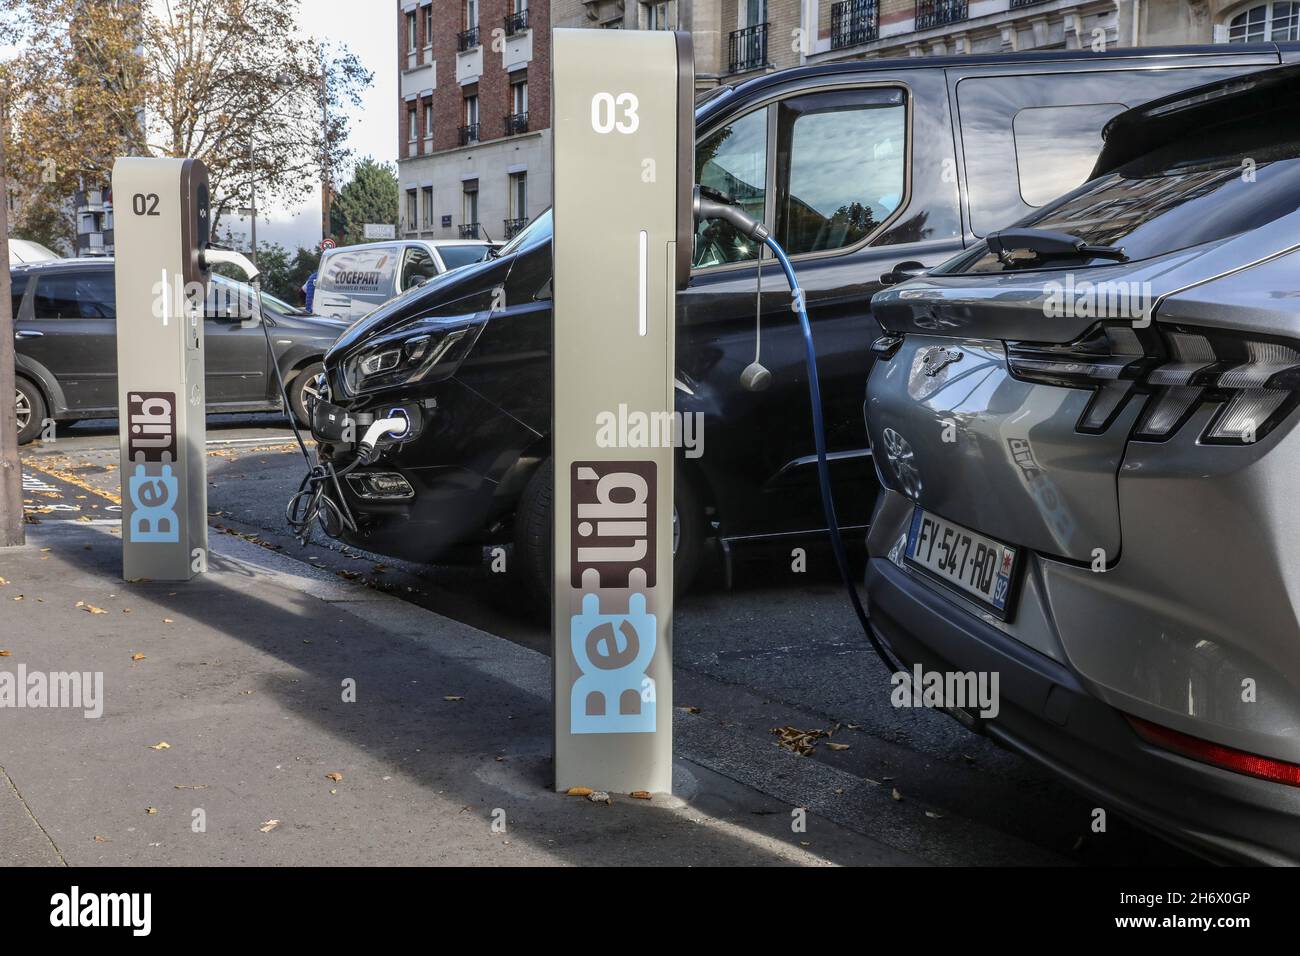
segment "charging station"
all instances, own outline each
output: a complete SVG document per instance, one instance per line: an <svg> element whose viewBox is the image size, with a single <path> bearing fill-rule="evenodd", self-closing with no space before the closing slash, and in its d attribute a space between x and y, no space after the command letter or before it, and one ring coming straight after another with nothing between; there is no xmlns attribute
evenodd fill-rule
<svg viewBox="0 0 1300 956"><path fill-rule="evenodd" d="M205 254L209 232L209 190L207 169L201 161L186 159L119 158L111 176L115 206L115 263L121 475L123 574L126 579L187 580L206 567L207 535L203 322L208 276Z"/></svg>
<svg viewBox="0 0 1300 956"><path fill-rule="evenodd" d="M554 521L553 674L555 734L555 787L562 791L578 785L616 792L672 790L673 447L610 448L598 442L599 418L625 408L658 416L674 413L675 292L689 280L694 226L694 66L690 35L663 31L557 30L553 33L554 305Z"/></svg>

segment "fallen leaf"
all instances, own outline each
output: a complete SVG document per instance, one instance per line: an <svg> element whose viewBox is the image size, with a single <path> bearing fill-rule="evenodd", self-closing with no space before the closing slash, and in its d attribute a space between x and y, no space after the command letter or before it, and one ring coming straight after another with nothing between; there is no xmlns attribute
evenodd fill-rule
<svg viewBox="0 0 1300 956"><path fill-rule="evenodd" d="M326 773L325 777L335 782L340 782L343 778L343 774L337 772Z"/></svg>
<svg viewBox="0 0 1300 956"><path fill-rule="evenodd" d="M891 794L893 800L898 801L902 801L903 797L897 788L893 788Z"/></svg>
<svg viewBox="0 0 1300 956"><path fill-rule="evenodd" d="M19 594L12 599L15 601L21 601L23 600L25 596L21 594Z"/></svg>
<svg viewBox="0 0 1300 956"><path fill-rule="evenodd" d="M589 800L594 803L604 803L608 805L613 804L610 796L607 792L601 791L593 791L588 797Z"/></svg>
<svg viewBox="0 0 1300 956"><path fill-rule="evenodd" d="M259 829L261 833L268 833L280 825L281 821L274 819L265 822Z"/></svg>
<svg viewBox="0 0 1300 956"><path fill-rule="evenodd" d="M124 608L123 610L122 608L122 613L127 614L133 613L132 612L130 608Z"/></svg>
<svg viewBox="0 0 1300 956"><path fill-rule="evenodd" d="M145 660L147 656L142 653L136 653L131 655L131 661L138 661Z"/></svg>
<svg viewBox="0 0 1300 956"><path fill-rule="evenodd" d="M95 835L94 840L98 843L106 843L111 842L109 839L101 835Z"/></svg>
<svg viewBox="0 0 1300 956"><path fill-rule="evenodd" d="M162 623L168 624L172 624L174 623L173 619L168 618L164 618Z"/></svg>
<svg viewBox="0 0 1300 956"><path fill-rule="evenodd" d="M827 742L826 746L828 750L837 751L841 751L849 749L851 745L834 742Z"/></svg>
<svg viewBox="0 0 1300 956"><path fill-rule="evenodd" d="M566 792L566 795L584 797L588 797L594 792L592 788L579 786L569 788Z"/></svg>
<svg viewBox="0 0 1300 956"><path fill-rule="evenodd" d="M207 789L209 785L174 785L174 789L181 790L198 790Z"/></svg>
<svg viewBox="0 0 1300 956"><path fill-rule="evenodd" d="M687 713L693 714L697 714L701 712L700 708L696 706L691 706L687 705L685 706L681 706L677 708Z"/></svg>
<svg viewBox="0 0 1300 956"><path fill-rule="evenodd" d="M777 746L797 754L805 756L811 753L815 747L818 740L828 736L827 731L819 729L807 730L800 730L791 726L773 727L769 732L777 737Z"/></svg>
<svg viewBox="0 0 1300 956"><path fill-rule="evenodd" d="M158 808L150 806L152 807L146 807L145 810L146 814L153 815L159 813Z"/></svg>
<svg viewBox="0 0 1300 956"><path fill-rule="evenodd" d="M154 745L150 745L149 749L153 749L159 751L167 749L171 749L171 745L165 741L161 741Z"/></svg>
<svg viewBox="0 0 1300 956"><path fill-rule="evenodd" d="M12 656L12 652L8 650L0 650L0 657L7 657Z"/></svg>
<svg viewBox="0 0 1300 956"><path fill-rule="evenodd" d="M106 614L107 612L103 609L93 605L88 604L84 602L78 602L76 607L86 610L89 613L93 615Z"/></svg>
<svg viewBox="0 0 1300 956"><path fill-rule="evenodd" d="M9 584L8 580L2 577L0 577L0 586L4 586Z"/></svg>
<svg viewBox="0 0 1300 956"><path fill-rule="evenodd" d="M453 702L465 700L463 696L447 695L443 697L444 701Z"/></svg>
<svg viewBox="0 0 1300 956"><path fill-rule="evenodd" d="M630 796L636 799L647 800L651 800L651 794L649 791L639 790L630 792Z"/></svg>
<svg viewBox="0 0 1300 956"><path fill-rule="evenodd" d="M928 818L935 819L942 819L944 815L931 811L926 810L925 814Z"/></svg>

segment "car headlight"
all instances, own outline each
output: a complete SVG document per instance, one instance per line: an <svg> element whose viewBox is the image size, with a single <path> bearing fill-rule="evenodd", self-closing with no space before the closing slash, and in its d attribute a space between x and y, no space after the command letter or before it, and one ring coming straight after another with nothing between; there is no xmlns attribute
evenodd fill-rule
<svg viewBox="0 0 1300 956"><path fill-rule="evenodd" d="M432 320L413 324L390 334L360 350L342 362L343 383L348 393L353 396L381 389L407 386L424 381L435 381L451 376L471 349L482 328L482 323L449 325Z"/></svg>

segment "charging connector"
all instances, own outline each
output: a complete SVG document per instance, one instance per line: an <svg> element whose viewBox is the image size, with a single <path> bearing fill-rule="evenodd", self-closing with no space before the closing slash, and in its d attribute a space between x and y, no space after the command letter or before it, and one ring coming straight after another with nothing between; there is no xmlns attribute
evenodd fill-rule
<svg viewBox="0 0 1300 956"><path fill-rule="evenodd" d="M359 444L357 455L359 462L364 465L370 464L377 459L376 448L378 441L382 438L389 435L399 438L406 434L410 428L409 417L402 415L377 420L370 425Z"/></svg>

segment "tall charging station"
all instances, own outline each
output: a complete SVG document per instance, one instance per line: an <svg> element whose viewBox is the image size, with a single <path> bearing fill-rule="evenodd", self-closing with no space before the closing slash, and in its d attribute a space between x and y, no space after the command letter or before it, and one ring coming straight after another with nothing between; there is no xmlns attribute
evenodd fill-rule
<svg viewBox="0 0 1300 956"><path fill-rule="evenodd" d="M556 30L553 34L554 338L553 454L555 463L553 642L555 787L562 791L579 785L612 792L670 792L672 775L673 447L608 447L598 423L623 409L660 417L674 413L674 341L676 292L688 282L693 242L694 128L694 68L690 34L661 31Z"/></svg>
<svg viewBox="0 0 1300 956"><path fill-rule="evenodd" d="M184 581L206 567L207 527L203 323L208 277L204 254L209 234L209 180L203 162L189 159L118 158L112 178L115 213L115 263L120 440L121 454L123 574L126 579Z"/></svg>

